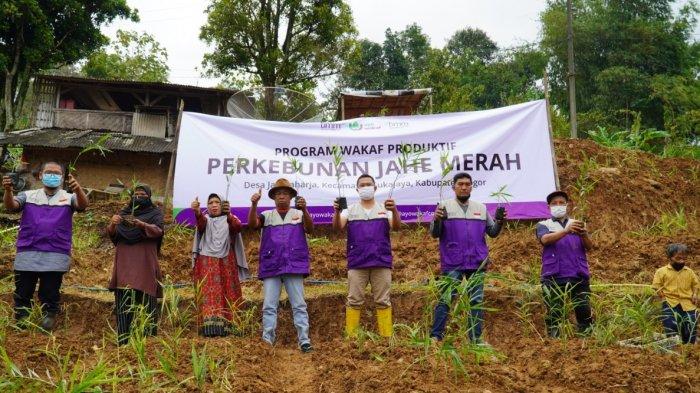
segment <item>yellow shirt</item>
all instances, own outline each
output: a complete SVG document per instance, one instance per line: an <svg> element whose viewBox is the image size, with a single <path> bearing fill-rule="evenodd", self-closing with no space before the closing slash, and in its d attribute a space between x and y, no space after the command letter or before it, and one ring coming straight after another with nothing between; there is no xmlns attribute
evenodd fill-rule
<svg viewBox="0 0 700 393"><path fill-rule="evenodd" d="M671 307L676 307L679 303L684 311L689 311L697 309L692 302L692 295L697 294L700 289L700 281L695 272L686 266L678 272L670 266L670 264L658 269L654 276L652 287L656 290L661 292L665 299Z"/></svg>

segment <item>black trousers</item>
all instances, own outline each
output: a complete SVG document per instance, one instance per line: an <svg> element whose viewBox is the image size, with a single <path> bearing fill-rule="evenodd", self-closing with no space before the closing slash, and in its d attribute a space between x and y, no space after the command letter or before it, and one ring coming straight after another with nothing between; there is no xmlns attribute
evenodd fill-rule
<svg viewBox="0 0 700 393"><path fill-rule="evenodd" d="M151 336L157 334L158 306L157 298L135 289L115 289L115 301L117 325L118 344L122 345L128 342L132 325L137 314L139 307L143 307L146 314L146 319L143 334Z"/></svg>
<svg viewBox="0 0 700 393"><path fill-rule="evenodd" d="M38 294L43 312L57 314L60 310L60 289L64 272L53 272L22 271L14 270L15 289L14 296L15 314L15 318L19 320L29 315L37 283L39 283Z"/></svg>
<svg viewBox="0 0 700 393"><path fill-rule="evenodd" d="M560 280L549 279L542 282L543 296L547 311L545 322L549 331L557 330L563 320L567 316L563 314L566 296L570 297L573 304L574 312L576 317L578 330L581 333L585 332L593 323L592 312L589 299L590 295L590 286L588 281L578 280Z"/></svg>

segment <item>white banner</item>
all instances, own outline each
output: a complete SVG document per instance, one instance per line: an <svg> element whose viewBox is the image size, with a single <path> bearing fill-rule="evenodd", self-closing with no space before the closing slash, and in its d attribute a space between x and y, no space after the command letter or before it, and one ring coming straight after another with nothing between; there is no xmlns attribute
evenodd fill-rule
<svg viewBox="0 0 700 393"><path fill-rule="evenodd" d="M555 189L555 175L545 101L541 100L485 111L414 116L362 118L337 122L313 123L289 123L221 117L183 112L180 130L174 184L174 214L179 222L192 222L191 201L197 196L204 207L207 195L213 192L230 201L234 213L245 223L252 194L263 188L262 209L275 206L266 193L277 178L283 177L289 180L306 200L316 223L331 222L333 201L340 195L348 198L348 204L358 200L355 184L357 177L366 172L374 177L378 188L376 198L383 202L391 193L405 221L429 220L442 192L442 199L454 197L449 183L456 172L468 172L473 179L472 199L486 203L492 214L498 202L505 203L510 219L530 219L548 217L548 210L544 198ZM497 196L499 190L512 196L504 199ZM453 168L448 174L442 170L450 164Z"/></svg>

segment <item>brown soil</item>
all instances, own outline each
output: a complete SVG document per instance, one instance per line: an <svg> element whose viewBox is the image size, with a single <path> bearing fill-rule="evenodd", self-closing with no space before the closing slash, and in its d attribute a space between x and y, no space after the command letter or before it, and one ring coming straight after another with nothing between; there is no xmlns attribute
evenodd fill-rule
<svg viewBox="0 0 700 393"><path fill-rule="evenodd" d="M191 376L190 349L191 342L200 350L206 344L209 355L220 363L217 369L222 374L228 366L232 388L236 391L259 392L359 392L376 391L407 392L456 391L528 392L532 391L553 392L566 391L589 392L611 391L658 392L696 392L700 383L700 345L685 349L682 357L619 347L596 348L590 341L576 339L566 342L541 339L538 333L526 332L521 324L514 322L515 304L510 293L502 291L488 291L489 306L498 310L486 314L487 339L504 358L479 364L466 364L468 376L458 376L450 366L433 356L423 357L422 349L413 349L404 345L390 345L384 341L350 342L341 338L344 301L343 295L330 295L309 299L314 353L303 355L295 347L295 336L288 303L281 306L278 332L280 340L274 348L253 337L204 339L197 336L194 328L186 332L178 351L179 359L176 369L180 381ZM94 361L101 356L135 364L133 352L127 347L120 349L110 342L104 343L101 334L112 326L111 303L90 298L65 296L66 310L53 337L30 331L10 331L5 341L11 357L21 370L55 370L55 362L42 350L57 348L58 354ZM393 299L397 323L411 323L419 321L424 305L424 296L417 292L395 294ZM158 368L157 354L163 346L154 338L147 341L148 365ZM123 392L142 390L135 380L118 387ZM363 315L363 322L370 331L374 329L372 313L368 310ZM220 389L220 374L208 381L208 390ZM161 323L160 338L172 332ZM535 310L534 321L541 320L541 310ZM193 391L196 386L188 381L183 387ZM540 323L535 323L538 332L544 331Z"/></svg>

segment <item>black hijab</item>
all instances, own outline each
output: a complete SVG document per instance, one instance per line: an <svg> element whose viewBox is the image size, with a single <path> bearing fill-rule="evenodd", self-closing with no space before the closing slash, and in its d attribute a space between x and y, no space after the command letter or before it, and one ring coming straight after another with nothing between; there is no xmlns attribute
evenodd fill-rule
<svg viewBox="0 0 700 393"><path fill-rule="evenodd" d="M163 213L157 206L153 205L151 198L152 192L150 187L145 184L140 184L133 189L145 191L148 197L140 200L137 206L135 203L135 196L132 195L131 202L121 210L120 214L122 217L133 214L133 217L148 224L156 225L163 230L164 224ZM145 235L141 229L134 226L128 226L123 221L116 227L116 234L113 239L113 243L122 242L129 244L136 244L146 239ZM158 248L159 250L162 242L162 236L158 240Z"/></svg>

